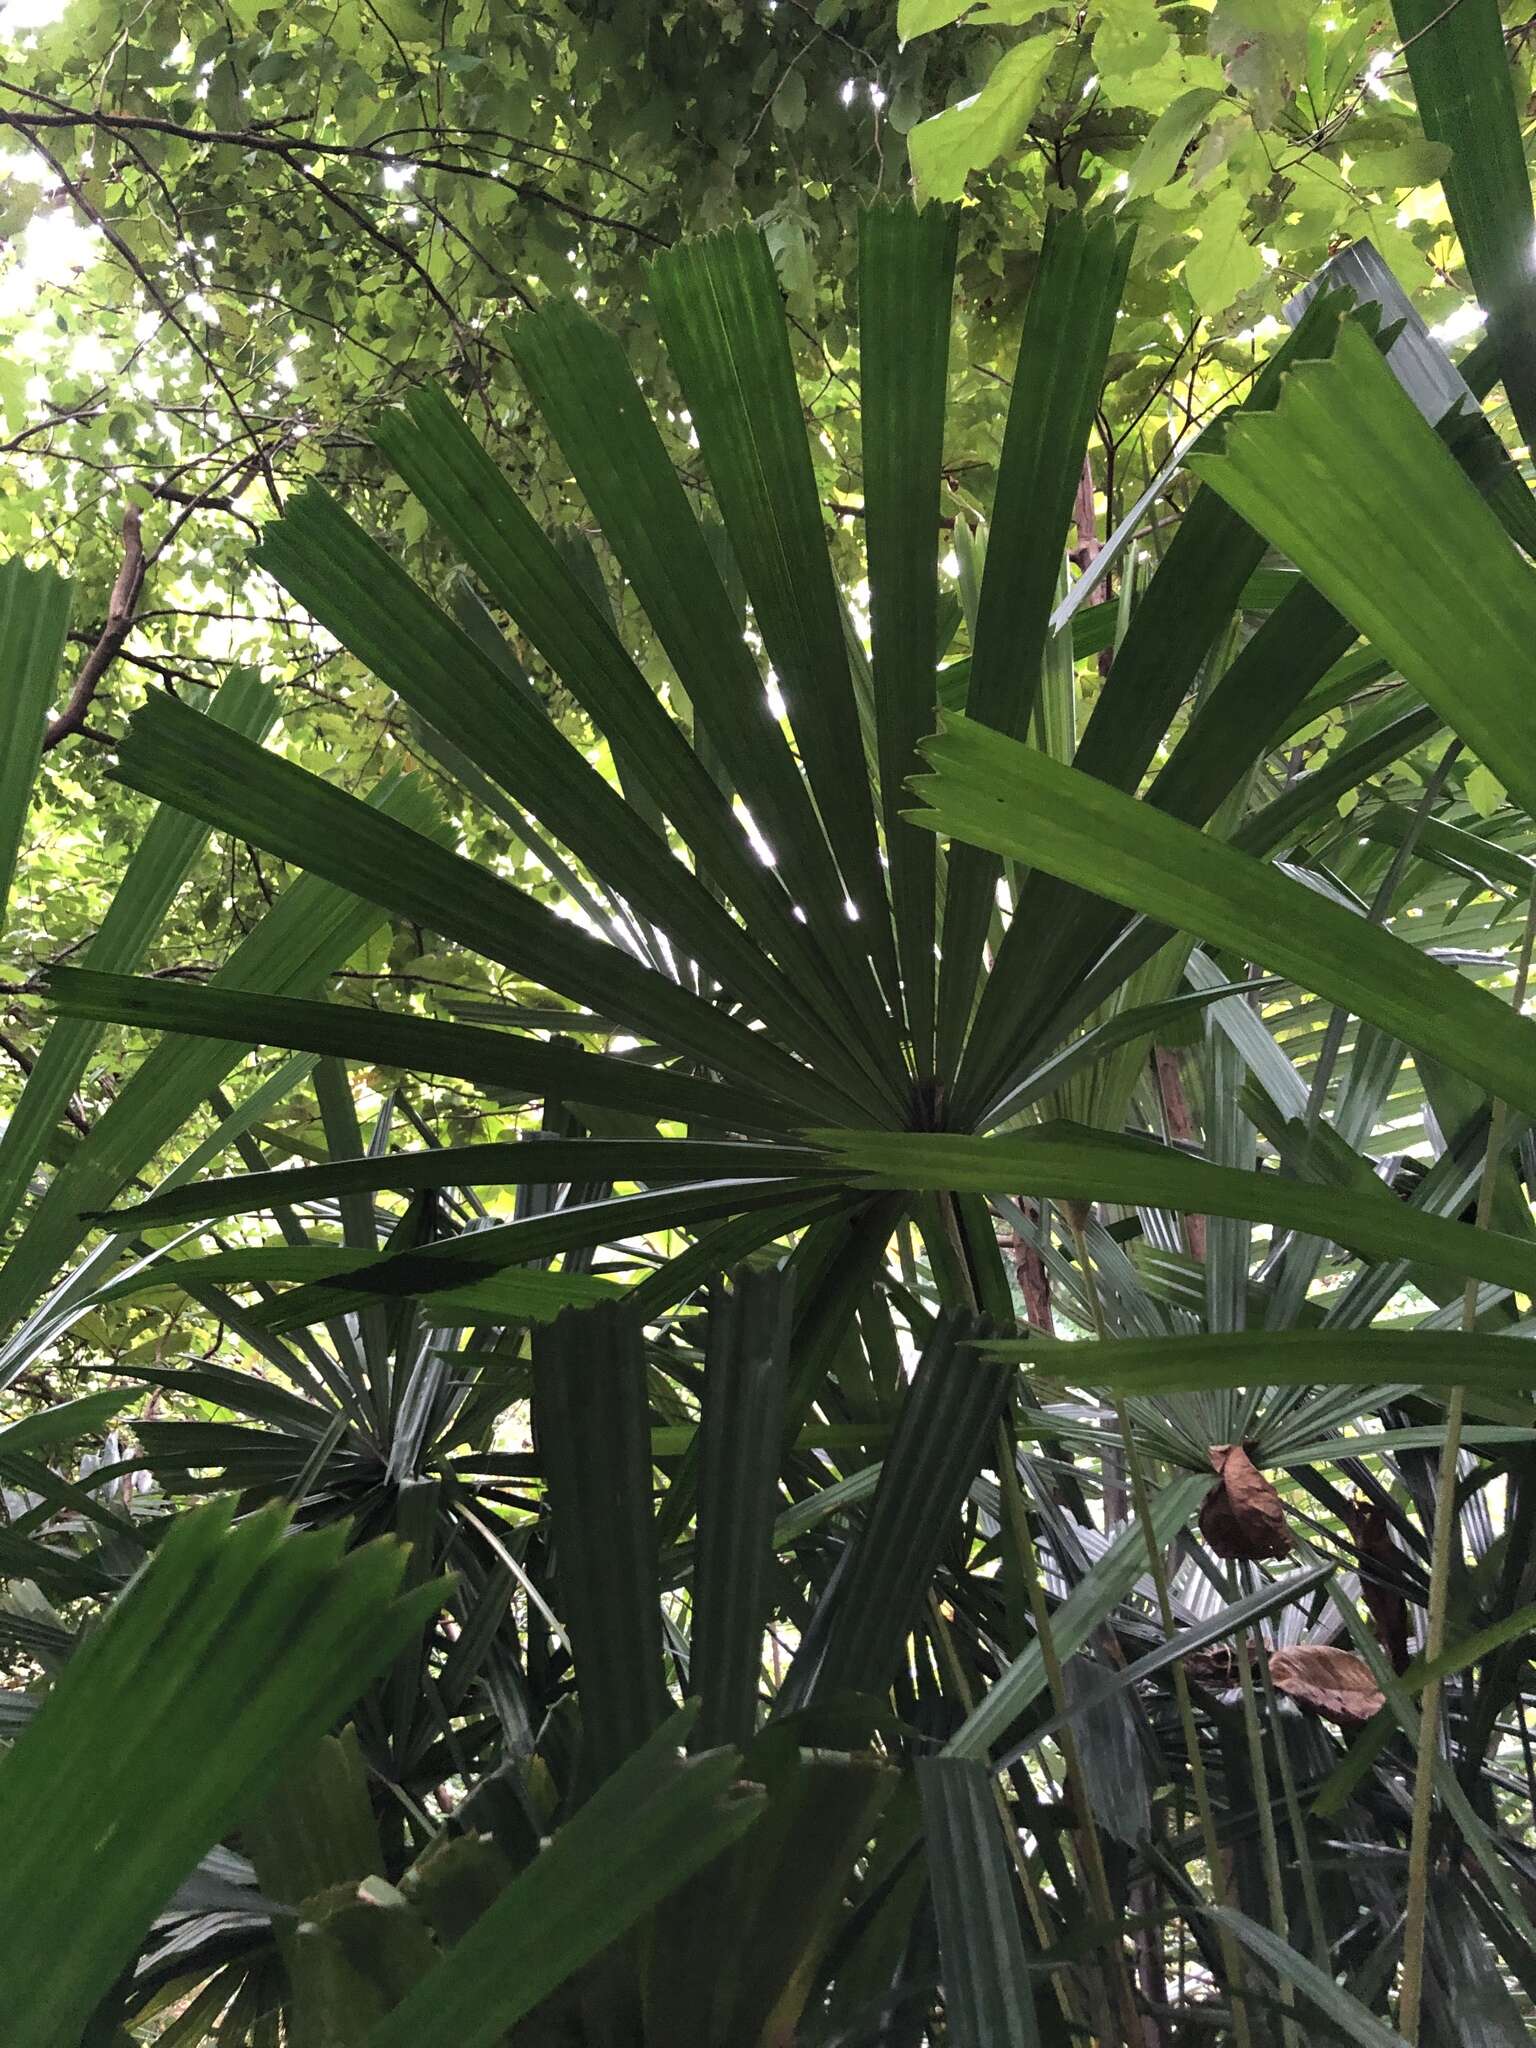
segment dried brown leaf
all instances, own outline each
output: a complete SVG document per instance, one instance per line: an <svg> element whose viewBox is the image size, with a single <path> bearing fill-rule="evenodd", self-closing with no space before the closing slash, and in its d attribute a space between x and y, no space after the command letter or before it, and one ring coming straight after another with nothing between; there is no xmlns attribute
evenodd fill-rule
<svg viewBox="0 0 1536 2048"><path fill-rule="evenodd" d="M1353 1652L1321 1645L1304 1645L1276 1650L1270 1657L1270 1673L1275 1688L1321 1715L1345 1725L1357 1725L1371 1720L1385 1702L1365 1661Z"/></svg>
<svg viewBox="0 0 1536 2048"><path fill-rule="evenodd" d="M1282 1558L1290 1554L1292 1542L1280 1497L1271 1482L1257 1469L1243 1445L1215 1445L1207 1453L1218 1480L1202 1504L1198 1523L1207 1542L1219 1556L1229 1559L1253 1560Z"/></svg>
<svg viewBox="0 0 1536 2048"><path fill-rule="evenodd" d="M1390 1539L1386 1514L1380 1503L1358 1496L1344 1503L1344 1515L1356 1547L1362 1595L1373 1620L1377 1636L1396 1673L1402 1674L1410 1661L1408 1607L1398 1587L1402 1570L1402 1556Z"/></svg>

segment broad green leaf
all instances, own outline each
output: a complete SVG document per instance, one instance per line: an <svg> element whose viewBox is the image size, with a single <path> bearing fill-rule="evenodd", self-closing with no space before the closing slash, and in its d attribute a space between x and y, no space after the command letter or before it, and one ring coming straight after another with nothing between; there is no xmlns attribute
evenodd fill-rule
<svg viewBox="0 0 1536 2048"><path fill-rule="evenodd" d="M761 1793L739 1783L740 1754L719 1749L685 1760L679 1748L695 1715L684 1708L605 1783L435 1968L368 2037L367 2048L494 2048L506 2031L590 1959L599 1955L693 1874L746 1832L764 1811Z"/></svg>
<svg viewBox="0 0 1536 2048"><path fill-rule="evenodd" d="M1287 82L1300 77L1305 67L1307 23L1313 12L1313 0L1215 0L1206 34L1211 55L1221 57L1226 79L1246 97L1258 120L1267 124L1277 118Z"/></svg>
<svg viewBox="0 0 1536 2048"><path fill-rule="evenodd" d="M1348 320L1327 357L1300 364L1287 375L1273 411L1230 415L1189 466L1290 557L1465 740L1527 810L1536 813L1536 739L1524 714L1523 666L1536 629L1536 576L1446 447L1422 417L1363 328Z"/></svg>
<svg viewBox="0 0 1536 2048"><path fill-rule="evenodd" d="M792 133L804 125L807 101L807 88L803 71L795 67L786 67L772 96L771 107L775 123L786 132Z"/></svg>
<svg viewBox="0 0 1536 2048"><path fill-rule="evenodd" d="M1377 150L1366 150L1351 160L1349 174L1351 181L1359 186L1382 191L1399 191L1433 183L1442 177L1451 158L1450 148L1442 143L1421 139Z"/></svg>
<svg viewBox="0 0 1536 2048"><path fill-rule="evenodd" d="M808 1147L701 1141L680 1138L564 1139L539 1136L505 1143L458 1147L445 1146L202 1181L107 1214L125 1227L210 1219L383 1190L402 1192L445 1187L519 1186L532 1183L636 1181L641 1184L762 1174L768 1177L826 1170L820 1154Z"/></svg>
<svg viewBox="0 0 1536 2048"><path fill-rule="evenodd" d="M1527 1355L1522 1340L1462 1333L1331 1329L1204 1333L1194 1345L1181 1338L1128 1338L1105 1342L1062 1342L1032 1335L989 1341L987 1350L1028 1363L1041 1372L1083 1386L1111 1386L1129 1394L1162 1395L1229 1387L1358 1385L1363 1389L1387 1386L1472 1386L1489 1391L1536 1396L1536 1350Z"/></svg>
<svg viewBox="0 0 1536 2048"><path fill-rule="evenodd" d="M224 1039L247 1031L255 1042L329 1054L403 1070L453 1076L524 1099L549 1097L635 1112L649 1119L659 1116L743 1129L787 1130L796 1120L792 1110L746 1090L504 1031L343 1004L237 994L211 987L56 967L44 980L45 995L63 1015L122 1022L194 1037Z"/></svg>
<svg viewBox="0 0 1536 2048"><path fill-rule="evenodd" d="M31 408L27 394L28 372L22 362L6 359L0 366L0 414L11 434L19 434L25 425Z"/></svg>
<svg viewBox="0 0 1536 2048"><path fill-rule="evenodd" d="M1479 763L1471 769L1465 779L1464 786L1468 800L1481 817L1490 818L1501 808L1507 798L1507 791L1489 769Z"/></svg>
<svg viewBox="0 0 1536 2048"><path fill-rule="evenodd" d="M1209 317L1219 316L1237 297L1265 276L1265 264L1259 249L1249 241L1242 228L1248 205L1246 195L1234 184L1221 185L1204 207L1196 223L1200 239L1184 263L1184 278L1199 311Z"/></svg>
<svg viewBox="0 0 1536 2048"><path fill-rule="evenodd" d="M897 31L899 39L904 42L943 27L955 20L972 4L972 0L898 0Z"/></svg>
<svg viewBox="0 0 1536 2048"><path fill-rule="evenodd" d="M283 1515L267 1510L231 1531L231 1502L181 1518L169 1530L143 1576L70 1660L42 1709L0 1767L0 1821L8 1847L0 1894L9 1934L0 1963L7 2038L19 2048L51 2048L79 2039L90 2013L195 1861L263 1799L292 1755L301 1752L387 1663L444 1596L437 1582L397 1599L405 1557L387 1541L342 1555L343 1531L290 1535Z"/></svg>
<svg viewBox="0 0 1536 2048"><path fill-rule="evenodd" d="M918 742L932 724L935 684L931 654L938 635L937 534L957 224L954 214L904 205L865 211L860 224L860 377L865 519L881 803L907 1019L919 1075L934 1070L936 853L935 843L904 820L902 791L914 767Z"/></svg>
<svg viewBox="0 0 1536 2048"><path fill-rule="evenodd" d="M73 586L50 569L29 570L19 556L0 565L0 932L4 931L6 907L42 751L48 714L69 623Z"/></svg>
<svg viewBox="0 0 1536 2048"><path fill-rule="evenodd" d="M1091 46L1095 71L1111 84L1158 63L1175 45L1173 32L1154 0L1107 0Z"/></svg>
<svg viewBox="0 0 1536 2048"><path fill-rule="evenodd" d="M1101 388L1132 245L1107 218L1088 228L1073 216L1049 220L1021 336L974 628L968 706L971 717L1018 737L1027 732L1038 695L1063 547ZM948 865L941 951L938 1074L953 1076L976 1001L984 943L994 914L999 864L971 849L957 849Z"/></svg>
<svg viewBox="0 0 1536 2048"><path fill-rule="evenodd" d="M1395 0L1393 12L1426 138L1450 151L1443 183L1475 295L1489 315L1490 336L1522 434L1528 443L1536 438L1536 281L1532 275L1531 252L1536 226L1510 57L1497 0L1460 0L1447 11L1437 0Z"/></svg>
<svg viewBox="0 0 1536 2048"><path fill-rule="evenodd" d="M699 1439L697 1524L688 1689L702 1701L697 1740L705 1748L723 1740L746 1745L756 1732L778 1490L777 1482L783 1447L786 1368L793 1295L785 1273L740 1269L728 1289L718 1283L711 1294Z"/></svg>
<svg viewBox="0 0 1536 2048"><path fill-rule="evenodd" d="M922 1799L927 1858L939 1936L947 2036L960 2048L1035 2048L1039 2036L1020 1923L1021 1900L1011 1862L1004 1849L1003 1822L990 1772L973 1759L947 1755L920 1759L916 1771Z"/></svg>
<svg viewBox="0 0 1536 2048"><path fill-rule="evenodd" d="M847 1691L881 1695L887 1689L965 1494L990 1444L1007 1388L1007 1370L990 1370L969 1352L974 1320L956 1314L936 1323L914 1374L866 1521L838 1578L836 1593L822 1602L775 1702L777 1714Z"/></svg>
<svg viewBox="0 0 1536 2048"><path fill-rule="evenodd" d="M1197 87L1183 93L1155 120L1131 166L1125 196L1126 204L1139 197L1156 194L1173 179L1185 152L1221 95L1214 89Z"/></svg>
<svg viewBox="0 0 1536 2048"><path fill-rule="evenodd" d="M932 808L914 814L933 828L1013 857L1291 977L1412 1046L1422 1047L1515 1107L1536 1111L1536 1028L1497 998L1378 926L1303 885L1081 772L952 714L924 750L935 771L915 786Z"/></svg>
<svg viewBox="0 0 1536 2048"><path fill-rule="evenodd" d="M581 1707L583 1796L602 1783L645 1743L665 1717L667 1701L663 1670L646 1365L640 1325L628 1306L615 1303L567 1313L537 1330L532 1342L534 1443L548 1494L560 1615L571 1638ZM591 1426L600 1408L601 1427Z"/></svg>
<svg viewBox="0 0 1536 2048"><path fill-rule="evenodd" d="M984 1137L920 1133L899 1135L822 1132L810 1134L849 1170L873 1186L985 1194L1016 1190L1063 1199L1109 1202L1251 1219L1338 1241L1375 1258L1405 1258L1531 1293L1536 1289L1536 1245L1495 1232L1483 1232L1411 1209L1382 1187L1378 1198L1357 1187L1341 1188L1215 1165L1152 1140L1105 1133L1057 1122L1006 1136Z"/></svg>
<svg viewBox="0 0 1536 2048"><path fill-rule="evenodd" d="M908 143L913 180L921 198L948 201L961 199L970 172L985 169L1017 147L1039 101L1058 46L1049 30L1016 45L1003 55L979 93L918 124L909 132Z"/></svg>

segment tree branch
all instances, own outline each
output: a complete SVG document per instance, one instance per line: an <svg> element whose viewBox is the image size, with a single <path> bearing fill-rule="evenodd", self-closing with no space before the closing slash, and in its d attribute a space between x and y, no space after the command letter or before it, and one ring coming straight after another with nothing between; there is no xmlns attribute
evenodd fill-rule
<svg viewBox="0 0 1536 2048"><path fill-rule="evenodd" d="M156 133L202 145L223 145L275 156L302 175L301 156L353 159L396 170L412 167L493 183L530 203L545 206L592 227L628 234L662 248L670 238L638 223L585 208L550 191L547 186L531 181L512 179L484 166L454 163L442 158L416 154L394 155L379 146L316 141L260 129L226 130L199 128L154 116L117 114L99 110L82 110L10 83L6 89L43 102L48 111L0 110L0 125L8 125L31 137L41 130L86 127L127 139L135 133Z"/></svg>
<svg viewBox="0 0 1536 2048"><path fill-rule="evenodd" d="M11 1060L24 1076L30 1076L36 1058L7 1033L0 1031L0 1050ZM65 1112L69 1121L82 1136L90 1135L90 1125L77 1100L72 1097L66 1105Z"/></svg>
<svg viewBox="0 0 1536 2048"><path fill-rule="evenodd" d="M44 737L43 752L49 752L67 738L83 730L89 710L105 672L121 650L134 621L136 603L142 587L146 563L138 509L130 504L125 509L122 522L123 560L110 597L106 621L96 641L82 663L64 710L51 722Z"/></svg>

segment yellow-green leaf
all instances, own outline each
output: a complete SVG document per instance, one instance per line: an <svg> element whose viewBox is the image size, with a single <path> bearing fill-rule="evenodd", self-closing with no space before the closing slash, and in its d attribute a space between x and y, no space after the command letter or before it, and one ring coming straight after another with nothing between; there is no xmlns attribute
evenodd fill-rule
<svg viewBox="0 0 1536 2048"><path fill-rule="evenodd" d="M1198 87L1182 93L1152 126L1130 170L1126 196L1128 200L1161 190L1173 178L1186 149L1199 130L1209 110L1222 96L1212 88Z"/></svg>
<svg viewBox="0 0 1536 2048"><path fill-rule="evenodd" d="M1451 148L1443 143L1421 138L1392 147L1363 152L1352 160L1349 175L1352 183L1361 188L1378 191L1412 189L1439 181L1451 159Z"/></svg>
<svg viewBox="0 0 1536 2048"><path fill-rule="evenodd" d="M1112 0L1112 5L1107 8L1093 39L1093 62L1100 76L1109 81L1141 71L1159 62L1173 46L1173 34L1154 0Z"/></svg>
<svg viewBox="0 0 1536 2048"><path fill-rule="evenodd" d="M1198 309L1207 316L1220 315L1242 291L1258 282L1266 272L1262 256L1246 239L1241 226L1248 202L1238 189L1228 184L1215 193L1199 219L1200 242L1185 260L1184 278Z"/></svg>
<svg viewBox="0 0 1536 2048"><path fill-rule="evenodd" d="M1055 37L1048 34L1020 44L1003 55L981 93L917 125L908 137L912 173L922 199L954 200L962 196L969 172L985 168L1012 150L1021 138L1036 107L1056 51Z"/></svg>
<svg viewBox="0 0 1536 2048"><path fill-rule="evenodd" d="M969 0L899 0L897 15L897 30L899 39L904 42L947 25L964 12Z"/></svg>
<svg viewBox="0 0 1536 2048"><path fill-rule="evenodd" d="M1488 818L1498 811L1504 802L1506 793L1503 785L1487 766L1476 764L1466 776L1464 783L1465 796L1481 818Z"/></svg>

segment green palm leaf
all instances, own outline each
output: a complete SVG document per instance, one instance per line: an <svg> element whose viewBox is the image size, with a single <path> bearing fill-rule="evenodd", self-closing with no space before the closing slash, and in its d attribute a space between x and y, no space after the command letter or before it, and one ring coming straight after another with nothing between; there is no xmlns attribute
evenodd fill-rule
<svg viewBox="0 0 1536 2048"><path fill-rule="evenodd" d="M342 1556L342 1532L289 1536L281 1514L265 1512L232 1531L227 1503L184 1518L169 1532L142 1578L71 1661L41 1712L0 1767L0 1820L9 1846L0 1891L10 1935L0 1967L8 2037L20 2048L51 2048L75 2039L173 1889L202 1853L258 1803L290 1758L315 1739L442 1600L440 1583L398 1598L404 1553L383 1542Z"/></svg>

